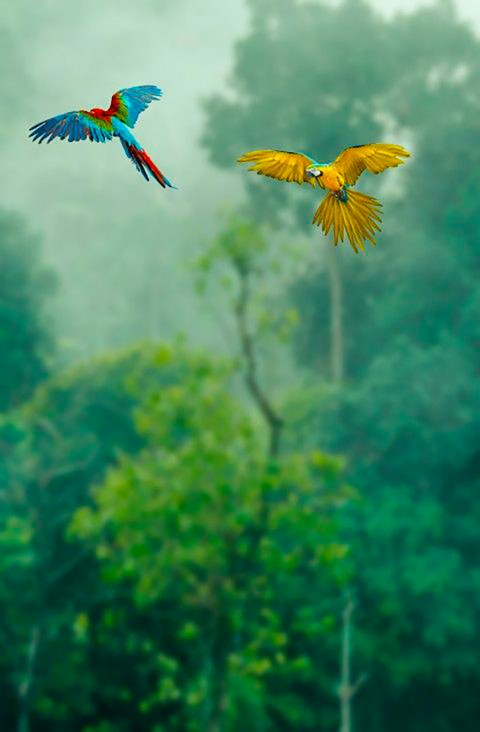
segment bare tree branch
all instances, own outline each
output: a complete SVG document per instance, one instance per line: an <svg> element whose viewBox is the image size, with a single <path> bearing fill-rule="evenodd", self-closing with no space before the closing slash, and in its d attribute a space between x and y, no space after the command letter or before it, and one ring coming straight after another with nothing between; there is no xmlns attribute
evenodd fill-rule
<svg viewBox="0 0 480 732"><path fill-rule="evenodd" d="M252 397L268 426L270 433L269 458L275 458L279 455L281 434L284 425L284 421L277 412L259 382L257 360L254 339L248 325L248 307L250 299L250 273L246 266L236 266L239 277L239 293L235 308L239 338L245 365L245 382Z"/></svg>

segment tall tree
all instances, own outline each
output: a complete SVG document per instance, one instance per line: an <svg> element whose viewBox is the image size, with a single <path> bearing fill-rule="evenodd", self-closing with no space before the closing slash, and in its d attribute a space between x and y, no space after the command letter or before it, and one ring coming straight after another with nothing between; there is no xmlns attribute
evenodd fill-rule
<svg viewBox="0 0 480 732"><path fill-rule="evenodd" d="M0 710L0 727L27 732L33 715L36 724L44 720L49 729L61 728L65 716L80 716L88 705L95 683L84 648L81 610L86 596L92 604L101 603L104 594L89 547L68 541L67 530L74 511L88 503L91 484L102 479L108 467L116 461L120 453L134 453L144 444L134 425L134 411L140 400L139 393L146 399L150 386L177 380L177 366L172 366L168 347L144 347L96 360L50 379L38 387L33 399L0 419L0 604L3 608L0 641L5 651L0 662L0 684L7 702ZM67 655L69 672L64 669Z"/></svg>
<svg viewBox="0 0 480 732"><path fill-rule="evenodd" d="M176 385L149 401L139 415L139 426L147 438L147 446L138 457L124 459L94 494L95 506L78 511L74 521L75 535L95 543L113 590L131 590L133 603L151 620L137 629L123 625L120 600L113 599L110 609L120 617L114 631L124 655L128 652L127 642L137 650L137 675L146 681L138 694L121 700L109 718L112 723L128 714L134 729L161 729L212 732L249 727L260 732L295 729L317 730L319 714L327 721L334 703L330 680L316 665L319 655L330 653L331 619L345 548L336 541L335 515L351 492L342 482L341 463L318 452L277 457L274 470L268 463L258 428L228 391L231 370L207 361Z"/></svg>
<svg viewBox="0 0 480 732"><path fill-rule="evenodd" d="M0 347L2 354L0 369L0 410L4 410L25 400L41 380L45 378L52 360L53 339L46 309L47 299L56 284L52 273L41 264L38 240L30 233L20 217L0 211Z"/></svg>

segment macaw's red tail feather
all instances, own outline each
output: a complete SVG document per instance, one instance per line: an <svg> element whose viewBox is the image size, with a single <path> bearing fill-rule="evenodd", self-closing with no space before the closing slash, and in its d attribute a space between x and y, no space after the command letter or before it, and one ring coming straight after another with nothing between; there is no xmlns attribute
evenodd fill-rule
<svg viewBox="0 0 480 732"><path fill-rule="evenodd" d="M379 225L381 221L379 210L382 206L375 198L359 192L345 189L343 200L333 193L327 194L314 216L313 223L321 227L326 236L333 226L334 242L336 246L339 240L344 241L345 233L352 247L357 254L360 248L364 252L364 242L368 240L372 245L376 245L375 237L376 232L381 230Z"/></svg>
<svg viewBox="0 0 480 732"><path fill-rule="evenodd" d="M134 145L126 142L122 139L122 144L124 148L126 155L130 158L141 174L145 177L148 182L150 174L161 186L165 188L167 187L174 188L170 181L167 179L155 164L148 155L144 149L140 149Z"/></svg>
<svg viewBox="0 0 480 732"><path fill-rule="evenodd" d="M165 177L148 155L145 150L135 150L135 152L138 156L139 160L144 167L148 169L149 172L158 183L163 187L173 187L169 180Z"/></svg>

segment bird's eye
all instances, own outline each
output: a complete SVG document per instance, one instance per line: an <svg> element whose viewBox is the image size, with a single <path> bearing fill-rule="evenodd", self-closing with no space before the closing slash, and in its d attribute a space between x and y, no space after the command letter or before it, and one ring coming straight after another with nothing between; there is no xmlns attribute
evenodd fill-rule
<svg viewBox="0 0 480 732"><path fill-rule="evenodd" d="M318 176L321 177L323 176L323 172L322 171L318 171Z"/></svg>

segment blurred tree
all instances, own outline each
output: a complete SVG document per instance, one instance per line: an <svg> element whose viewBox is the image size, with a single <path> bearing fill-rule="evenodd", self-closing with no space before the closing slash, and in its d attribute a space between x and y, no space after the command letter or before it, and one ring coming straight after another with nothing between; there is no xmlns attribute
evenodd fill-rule
<svg viewBox="0 0 480 732"><path fill-rule="evenodd" d="M275 468L268 466L259 432L229 394L231 368L191 354L180 346L139 348L83 366L45 383L22 409L3 418L0 431L2 483L0 519L2 634L5 649L0 665L0 687L6 701L0 722L7 729L50 731L70 729L71 719L83 730L166 729L216 729L248 719L260 730L301 724L314 730L314 707L305 707L305 699L323 699L328 707L331 678L313 671L319 654L328 650L345 547L337 542L334 518L350 494L341 478L341 463L316 451L283 459ZM95 493L94 508L87 508L91 483L101 482L109 465L121 461ZM90 549L95 548L106 573L100 577ZM64 534L75 512L74 534L69 542ZM296 691L289 689L290 675L296 675Z"/></svg>
<svg viewBox="0 0 480 732"><path fill-rule="evenodd" d="M286 251L272 251L264 231L252 221L231 214L226 219L224 228L198 260L197 264L199 290L204 293L208 285L219 280L229 307L236 342L232 349L238 354L237 361L247 390L254 404L265 423L269 434L267 453L270 460L276 460L280 453L280 443L284 422L271 394L275 387L271 365L273 353L280 342L284 351L284 341L296 319L296 311L272 307L272 299L269 295L267 283L274 283L277 288L285 275L288 264L281 262L281 255L286 256ZM264 385L267 380L269 385L268 390ZM289 265L294 263L289 256ZM262 361L268 361L267 367Z"/></svg>
<svg viewBox="0 0 480 732"><path fill-rule="evenodd" d="M334 251L340 274L345 374L344 385L312 384L311 367L331 375L334 312L331 269L320 259L302 275L290 292L300 316L293 350L298 366L296 395L291 393L284 413L290 422L287 449L319 447L348 456L351 480L362 492L361 510L354 505L344 526L346 541L352 545L352 572L357 586L360 662L372 678L359 699L358 727L373 731L467 729L480 712L476 689L480 683L474 651L480 640L474 620L480 601L474 534L478 523L479 333L478 157L479 103L480 45L472 30L458 20L452 2L443 2L391 20L381 19L364 1L348 0L333 8L321 2L251 0L252 30L238 45L229 98L213 98L208 109L208 128L204 140L215 162L225 165L246 149L269 147L304 150L328 159L343 145L400 135L411 142L415 155L402 172L403 187L386 189L385 231L375 252L363 259L343 250ZM307 192L246 175L249 211L257 218L291 224L308 228Z"/></svg>
<svg viewBox="0 0 480 732"><path fill-rule="evenodd" d="M3 416L0 425L0 544L4 565L0 583L0 601L5 609L0 635L2 646L9 651L2 656L3 678L6 699L17 699L18 726L14 721L14 705L6 706L8 717L0 720L1 727L26 731L32 703L40 719L45 716L50 730L55 722L87 706L93 682L85 664L89 661L76 650L76 635L82 633L75 618L87 595L94 602L100 601L102 594L88 546L80 546L66 541L65 532L74 511L89 501L89 490L92 483L102 478L107 467L123 453L137 452L143 443L134 426L133 412L139 401L139 393L149 394L149 386L179 378L177 367L158 369L162 359L169 361L168 349L145 347L132 349L116 357L105 357L50 380L38 389L33 399L16 412ZM68 655L71 674L64 671L62 658ZM79 686L78 674L84 679Z"/></svg>
<svg viewBox="0 0 480 732"><path fill-rule="evenodd" d="M261 360L273 348L268 327L281 336L292 315L268 311L261 285L272 273L276 260L261 229L233 215L198 263L199 286L203 291L212 279L225 287L239 354L232 365L202 360L182 380L149 399L136 420L140 432L146 436L147 445L137 457L124 459L95 493L95 507L77 510L72 529L79 539L96 541L106 580L118 594L102 616L89 618L90 642L109 658L114 634L126 638L120 653L130 657L142 681L135 694L125 694L120 678L106 719L117 728L118 720L128 718L136 729L209 730L237 729L246 724L257 730L301 728L316 730L318 703L324 704L323 718L333 717L334 698L330 674L313 673L316 658L333 650L329 647L346 548L336 541L335 515L351 493L342 483L341 462L317 452L283 455L280 450L281 418L271 398L271 381ZM240 373L261 419L251 419L242 403L231 395L238 392L236 373ZM128 609L120 598L133 592L134 604Z"/></svg>
<svg viewBox="0 0 480 732"><path fill-rule="evenodd" d="M17 404L26 399L41 380L45 378L52 360L53 343L45 311L45 300L55 287L54 275L40 264L38 241L30 234L21 218L4 212L0 212L0 347L2 354L2 363L0 373L0 410L4 410Z"/></svg>
<svg viewBox="0 0 480 732"><path fill-rule="evenodd" d="M279 459L274 469L267 465L257 430L228 392L228 371L207 365L153 398L137 418L148 445L136 459L125 458L94 493L96 507L79 510L72 525L77 536L97 543L97 553L105 567L105 579L114 586L132 586L134 603L150 616L150 625L134 632L113 603L107 612L115 614L115 640L139 651L139 672L147 682L140 695L119 700L111 721L128 717L135 729L211 731L249 727L256 730L317 729L316 710L331 698L331 680L316 668L316 660L327 648L334 616L337 577L346 548L336 541L334 515L349 494L341 480L341 463L318 452Z"/></svg>

